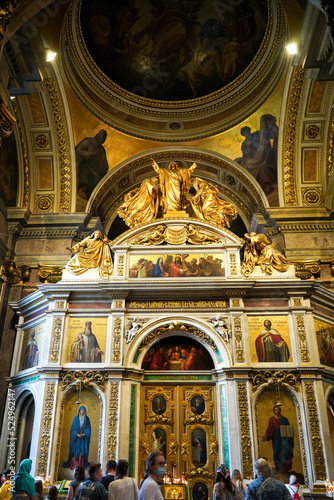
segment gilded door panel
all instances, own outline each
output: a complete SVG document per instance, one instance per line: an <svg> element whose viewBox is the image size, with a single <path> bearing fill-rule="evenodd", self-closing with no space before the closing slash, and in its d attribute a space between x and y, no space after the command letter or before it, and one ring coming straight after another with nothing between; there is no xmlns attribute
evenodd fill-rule
<svg viewBox="0 0 334 500"><path fill-rule="evenodd" d="M165 455L167 463L167 473L170 478L175 474L180 478L183 472L192 492L197 483L206 485L210 494L215 475L218 447L216 435L215 387L206 385L202 386L183 385L163 386L147 386L143 385L141 395L142 399L141 408L141 420L140 465L139 474L143 475L147 456L151 451L159 450Z"/></svg>

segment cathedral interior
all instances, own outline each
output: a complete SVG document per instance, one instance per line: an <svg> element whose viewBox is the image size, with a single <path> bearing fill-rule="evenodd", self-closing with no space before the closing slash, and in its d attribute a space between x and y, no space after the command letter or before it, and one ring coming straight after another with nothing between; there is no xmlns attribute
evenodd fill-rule
<svg viewBox="0 0 334 500"><path fill-rule="evenodd" d="M334 294L334 8L327 0L82 0L5 0L0 8L0 250L1 432L0 465L17 469L23 458L32 458L32 476L40 476L46 484L64 484L78 464L127 459L131 475L140 481L148 454L157 449L167 457L164 498L173 498L170 486L186 488L187 499L209 500L218 464L240 470L246 482L254 478L254 463L259 456L267 456L275 474L287 483L290 474L295 474L306 495L325 496L327 480L334 479Z"/></svg>

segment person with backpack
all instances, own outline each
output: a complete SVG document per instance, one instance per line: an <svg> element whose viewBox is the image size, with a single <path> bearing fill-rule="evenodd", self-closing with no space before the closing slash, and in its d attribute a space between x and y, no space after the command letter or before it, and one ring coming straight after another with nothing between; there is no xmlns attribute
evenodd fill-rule
<svg viewBox="0 0 334 500"><path fill-rule="evenodd" d="M299 484L295 475L290 475L289 480L289 484L285 485L291 496L293 500L302 500L304 499L303 494L300 488L300 484Z"/></svg>

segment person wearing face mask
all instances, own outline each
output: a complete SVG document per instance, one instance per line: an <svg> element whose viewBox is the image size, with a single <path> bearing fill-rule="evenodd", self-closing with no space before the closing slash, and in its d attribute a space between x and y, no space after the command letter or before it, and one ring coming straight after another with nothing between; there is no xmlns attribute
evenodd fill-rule
<svg viewBox="0 0 334 500"><path fill-rule="evenodd" d="M139 485L140 487L138 496L138 500L163 500L162 494L158 485L158 479L164 476L167 472L165 459L161 452L157 451L154 451L149 454L146 464L146 469L145 474Z"/></svg>

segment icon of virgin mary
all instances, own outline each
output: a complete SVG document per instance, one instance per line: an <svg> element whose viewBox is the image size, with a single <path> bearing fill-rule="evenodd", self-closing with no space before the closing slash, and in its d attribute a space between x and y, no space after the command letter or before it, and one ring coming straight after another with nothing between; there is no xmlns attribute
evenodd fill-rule
<svg viewBox="0 0 334 500"><path fill-rule="evenodd" d="M86 409L85 406L81 406L78 411L78 415L74 417L70 432L69 453L68 460L63 463L63 467L73 470L79 465L86 467L88 463L89 446L90 442L91 430L90 420L86 413Z"/></svg>

